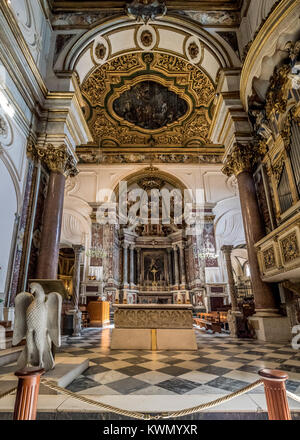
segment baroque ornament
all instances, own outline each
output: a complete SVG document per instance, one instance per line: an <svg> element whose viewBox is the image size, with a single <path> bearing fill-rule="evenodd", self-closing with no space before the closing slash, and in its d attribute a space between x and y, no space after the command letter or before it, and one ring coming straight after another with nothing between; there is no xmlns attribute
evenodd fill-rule
<svg viewBox="0 0 300 440"><path fill-rule="evenodd" d="M289 75L291 71L291 67L289 64L285 64L276 68L274 74L271 79L269 88L267 92L266 99L266 114L269 119L272 113L285 113L287 106L288 99L287 92L287 86L289 82Z"/></svg>
<svg viewBox="0 0 300 440"><path fill-rule="evenodd" d="M76 162L73 156L69 152L65 144L59 146L55 146L49 143L46 147L35 146L33 143L29 143L27 147L27 152L34 156L34 157L43 161L52 172L58 172L63 174L67 177L73 177L78 174L78 170L76 167Z"/></svg>
<svg viewBox="0 0 300 440"><path fill-rule="evenodd" d="M181 147L187 145L192 141L194 145L200 146L208 143L208 135L211 122L210 110L215 94L215 88L208 76L197 67L184 60L172 55L157 53L136 53L118 57L96 68L92 74L82 83L82 93L87 103L85 116L95 142L95 146L100 144L101 148L108 147L149 147L149 135L152 134L155 147L164 146ZM144 102L142 106L132 105L131 95L136 96L136 100ZM155 105L160 110L155 112Z"/></svg>
<svg viewBox="0 0 300 440"><path fill-rule="evenodd" d="M239 143L235 146L233 150L226 160L226 164L222 171L225 175L229 176L233 175L237 176L243 172L251 172L253 168L259 159L265 154L266 150L265 144L262 141L261 143L251 144L244 145Z"/></svg>
<svg viewBox="0 0 300 440"><path fill-rule="evenodd" d="M167 12L167 8L165 2L160 0L134 0L126 6L126 11L128 15L133 17L139 21L142 20L146 23L150 20L154 20L158 17L164 16Z"/></svg>
<svg viewBox="0 0 300 440"><path fill-rule="evenodd" d="M1 117L0 118L0 137L6 137L8 133L8 126L5 120Z"/></svg>
<svg viewBox="0 0 300 440"><path fill-rule="evenodd" d="M98 43L95 48L95 54L97 58L103 60L105 58L107 51L107 49L103 43Z"/></svg>
<svg viewBox="0 0 300 440"><path fill-rule="evenodd" d="M141 37L140 37L142 44L146 47L150 47L152 45L153 41L153 37L152 33L148 30L144 30L141 34Z"/></svg>
<svg viewBox="0 0 300 440"><path fill-rule="evenodd" d="M192 42L188 47L188 51L191 58L192 59L196 59L199 54L200 50L198 46L195 42Z"/></svg>
<svg viewBox="0 0 300 440"><path fill-rule="evenodd" d="M276 267L275 253L273 247L271 247L264 251L263 252L263 257L264 265L266 270L269 270Z"/></svg>
<svg viewBox="0 0 300 440"><path fill-rule="evenodd" d="M300 257L300 254L298 241L296 232L294 231L286 237L280 241L281 248L283 257L285 263L289 263L294 260Z"/></svg>

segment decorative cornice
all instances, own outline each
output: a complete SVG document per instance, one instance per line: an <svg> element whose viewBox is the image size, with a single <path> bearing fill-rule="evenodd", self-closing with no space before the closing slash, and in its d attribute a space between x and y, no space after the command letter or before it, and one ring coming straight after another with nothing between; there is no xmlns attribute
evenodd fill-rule
<svg viewBox="0 0 300 440"><path fill-rule="evenodd" d="M73 177L77 175L79 171L76 166L76 163L73 156L69 153L67 148L65 144L61 144L60 146L56 146L49 144L44 147L37 146L33 143L29 142L27 146L27 151L31 156L44 162L50 171L55 172L61 173L68 177L68 176Z"/></svg>
<svg viewBox="0 0 300 440"><path fill-rule="evenodd" d="M249 144L245 145L243 144L237 143L232 152L228 156L224 167L222 171L225 175L229 176L233 175L237 176L243 172L251 172L257 162L266 152L266 146L264 142L259 142L256 144Z"/></svg>

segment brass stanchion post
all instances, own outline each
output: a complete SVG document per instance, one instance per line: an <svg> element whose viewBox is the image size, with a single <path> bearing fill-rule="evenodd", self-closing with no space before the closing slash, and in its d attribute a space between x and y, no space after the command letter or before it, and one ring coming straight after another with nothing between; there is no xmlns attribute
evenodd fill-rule
<svg viewBox="0 0 300 440"><path fill-rule="evenodd" d="M283 372L278 370L263 369L259 371L259 375L263 378L268 411L269 420L291 420L291 415L288 403L286 392L285 383L288 378L287 374Z"/></svg>
<svg viewBox="0 0 300 440"><path fill-rule="evenodd" d="M30 367L16 372L15 375L19 378L13 417L14 420L35 420L36 418L37 402L39 390L40 380L41 375L44 373L44 369L34 367Z"/></svg>

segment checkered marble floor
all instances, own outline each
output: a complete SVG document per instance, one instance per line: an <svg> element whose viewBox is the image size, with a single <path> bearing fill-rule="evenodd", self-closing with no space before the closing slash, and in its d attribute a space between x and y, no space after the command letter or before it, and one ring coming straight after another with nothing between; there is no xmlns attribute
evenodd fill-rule
<svg viewBox="0 0 300 440"><path fill-rule="evenodd" d="M84 329L84 339L78 340L69 340L60 348L58 356L87 356L90 360L90 368L82 375L69 385L68 389L74 392L82 394L109 395L117 394L124 395L130 394L139 395L227 394L237 390L257 380L257 371L262 368L280 369L288 373L287 389L292 392L300 394L300 352L292 349L289 345L260 343L250 340L235 340L224 334L220 335L208 335L196 330L198 348L198 352L182 351L156 351L133 350L127 351L109 350L111 328L105 329ZM264 393L263 387L258 387L254 393Z"/></svg>
<svg viewBox="0 0 300 440"><path fill-rule="evenodd" d="M224 334L208 335L196 329L198 351L153 351L135 350L125 351L109 349L111 328L102 329L85 329L82 339L67 339L57 353L57 360L61 357L83 356L90 358L90 368L70 384L68 389L76 393L92 395L184 395L227 394L242 388L258 379L257 371L262 368L279 369L288 372L287 390L300 395L300 352L292 349L289 345L275 344L265 344L250 340L235 340ZM7 366L0 367L0 382L13 373L16 368L15 363ZM264 393L263 387L258 387L254 393Z"/></svg>

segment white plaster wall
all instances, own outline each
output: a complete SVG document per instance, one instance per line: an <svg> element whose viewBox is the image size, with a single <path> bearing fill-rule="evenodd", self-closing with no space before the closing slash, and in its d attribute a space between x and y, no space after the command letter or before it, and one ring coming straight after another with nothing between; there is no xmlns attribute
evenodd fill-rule
<svg viewBox="0 0 300 440"><path fill-rule="evenodd" d="M4 296L4 292L7 278L9 275L9 262L10 256L13 251L12 246L14 239L13 234L15 218L15 214L21 215L27 164L26 149L28 133L28 128L31 118L31 114L23 99L10 76L1 63L1 56L0 59L1 84L0 91L0 117L2 129L0 133L0 205L1 209L0 222L0 295ZM4 133L2 128L5 127Z"/></svg>
<svg viewBox="0 0 300 440"><path fill-rule="evenodd" d="M13 182L7 168L0 156L0 204L1 208L0 223L0 299L4 299L4 292L9 259L11 248L11 242L13 233L15 214L17 211L17 200Z"/></svg>
<svg viewBox="0 0 300 440"><path fill-rule="evenodd" d="M239 43L241 51L243 54L243 49L249 41L253 39L255 33L260 26L262 22L268 15L271 9L277 0L251 0L247 13L242 19L240 28L238 34ZM244 10L247 5L247 2L244 2Z"/></svg>
<svg viewBox="0 0 300 440"><path fill-rule="evenodd" d="M45 77L47 70L47 57L49 52L51 35L51 26L45 16L40 0L11 0L10 5L17 21L20 29L36 64L39 68L41 74Z"/></svg>

